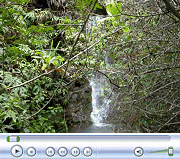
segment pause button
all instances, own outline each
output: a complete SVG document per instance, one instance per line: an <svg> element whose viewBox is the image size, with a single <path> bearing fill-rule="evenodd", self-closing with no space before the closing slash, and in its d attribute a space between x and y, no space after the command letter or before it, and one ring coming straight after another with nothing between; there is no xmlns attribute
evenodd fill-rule
<svg viewBox="0 0 180 159"><path fill-rule="evenodd" d="M75 147L71 149L71 152L72 156L76 157L80 154L80 150L76 147Z"/></svg>

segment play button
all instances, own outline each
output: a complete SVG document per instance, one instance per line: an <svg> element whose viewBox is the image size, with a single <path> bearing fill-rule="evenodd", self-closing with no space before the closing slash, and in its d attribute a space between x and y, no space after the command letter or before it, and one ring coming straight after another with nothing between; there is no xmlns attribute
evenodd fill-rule
<svg viewBox="0 0 180 159"><path fill-rule="evenodd" d="M134 151L134 154L138 157L142 156L144 152L142 148L140 147L136 147Z"/></svg>
<svg viewBox="0 0 180 159"><path fill-rule="evenodd" d="M23 152L23 150L21 146L17 145L16 145L14 146L13 146L11 150L11 154L15 157L19 157L22 156Z"/></svg>

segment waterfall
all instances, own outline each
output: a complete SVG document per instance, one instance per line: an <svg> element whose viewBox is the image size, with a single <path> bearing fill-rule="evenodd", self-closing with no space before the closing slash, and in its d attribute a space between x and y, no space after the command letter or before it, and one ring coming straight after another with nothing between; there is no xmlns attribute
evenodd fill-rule
<svg viewBox="0 0 180 159"><path fill-rule="evenodd" d="M89 82L91 86L92 90L92 107L93 109L91 113L91 119L93 123L93 125L83 131L86 132L97 133L101 132L100 133L106 132L104 133L114 132L114 125L110 124L108 124L107 117L108 117L109 109L111 101L112 92L109 82L108 84L108 79L103 75L97 72L93 72L93 76L91 77L89 77ZM86 29L86 33L87 33L91 34L91 31L92 27L97 25L97 21L105 17L101 16L92 16L87 24ZM109 67L112 63L110 58L111 57L106 54L105 57L105 61L107 65L106 67Z"/></svg>
<svg viewBox="0 0 180 159"><path fill-rule="evenodd" d="M113 94L112 90L108 81L102 74L96 72L93 76L89 78L90 85L92 89L92 95L91 93L92 99L92 107L93 109L91 113L91 119L93 123L90 127L85 130L84 131L84 132L93 133L110 133L114 132L115 125L111 124L109 124L108 119L108 115L111 102L111 97Z"/></svg>
<svg viewBox="0 0 180 159"><path fill-rule="evenodd" d="M107 119L108 115L109 105L111 101L110 97L111 95L111 91L110 87L108 83L104 77L98 73L94 73L96 74L90 79L90 84L92 88L92 106L93 110L91 114L91 118L94 124L95 125L99 126L103 124L103 121Z"/></svg>

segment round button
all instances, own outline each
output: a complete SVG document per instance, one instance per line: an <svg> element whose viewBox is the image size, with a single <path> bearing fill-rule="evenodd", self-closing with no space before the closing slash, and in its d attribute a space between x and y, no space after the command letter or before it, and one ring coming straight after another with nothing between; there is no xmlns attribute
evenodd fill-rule
<svg viewBox="0 0 180 159"><path fill-rule="evenodd" d="M62 157L66 156L68 152L66 148L65 147L61 147L59 150L59 155Z"/></svg>
<svg viewBox="0 0 180 159"><path fill-rule="evenodd" d="M31 157L35 156L36 152L36 149L32 147L30 147L29 149L28 147L27 154Z"/></svg>
<svg viewBox="0 0 180 159"><path fill-rule="evenodd" d="M23 150L21 146L17 145L16 145L14 146L13 146L11 150L11 154L15 157L19 157L22 156L23 152Z"/></svg>
<svg viewBox="0 0 180 159"><path fill-rule="evenodd" d="M136 147L134 150L134 154L138 157L142 156L144 153L143 149L140 147Z"/></svg>
<svg viewBox="0 0 180 159"><path fill-rule="evenodd" d="M54 156L55 152L54 148L50 147L49 146L46 150L46 152L47 156L51 157Z"/></svg>
<svg viewBox="0 0 180 159"><path fill-rule="evenodd" d="M85 153L83 154L87 157L91 156L92 154L92 149L88 147L86 147L83 152Z"/></svg>
<svg viewBox="0 0 180 159"><path fill-rule="evenodd" d="M76 157L80 154L80 150L76 147L72 148L71 152L72 156Z"/></svg>

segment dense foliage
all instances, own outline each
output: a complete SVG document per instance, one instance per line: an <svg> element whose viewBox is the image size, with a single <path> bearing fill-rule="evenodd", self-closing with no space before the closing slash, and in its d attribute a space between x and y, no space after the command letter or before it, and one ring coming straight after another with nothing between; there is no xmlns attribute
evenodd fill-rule
<svg viewBox="0 0 180 159"><path fill-rule="evenodd" d="M95 0L68 0L56 1L46 0L47 4L43 3L39 0L1 0L0 19L0 119L0 132L68 132L68 126L64 111L69 102L68 95L71 91L67 89L71 83L87 76L93 72L97 71L106 77L109 81L114 91L114 100L109 113L109 121L117 126L116 132L179 132L179 118L180 112L179 107L180 101L179 97L180 93L180 26L180 5L178 1L172 0L144 0L140 1L122 0L121 2L114 0L99 1ZM94 23L95 19L97 24L90 25L90 22ZM98 15L99 20L92 18Z"/></svg>

